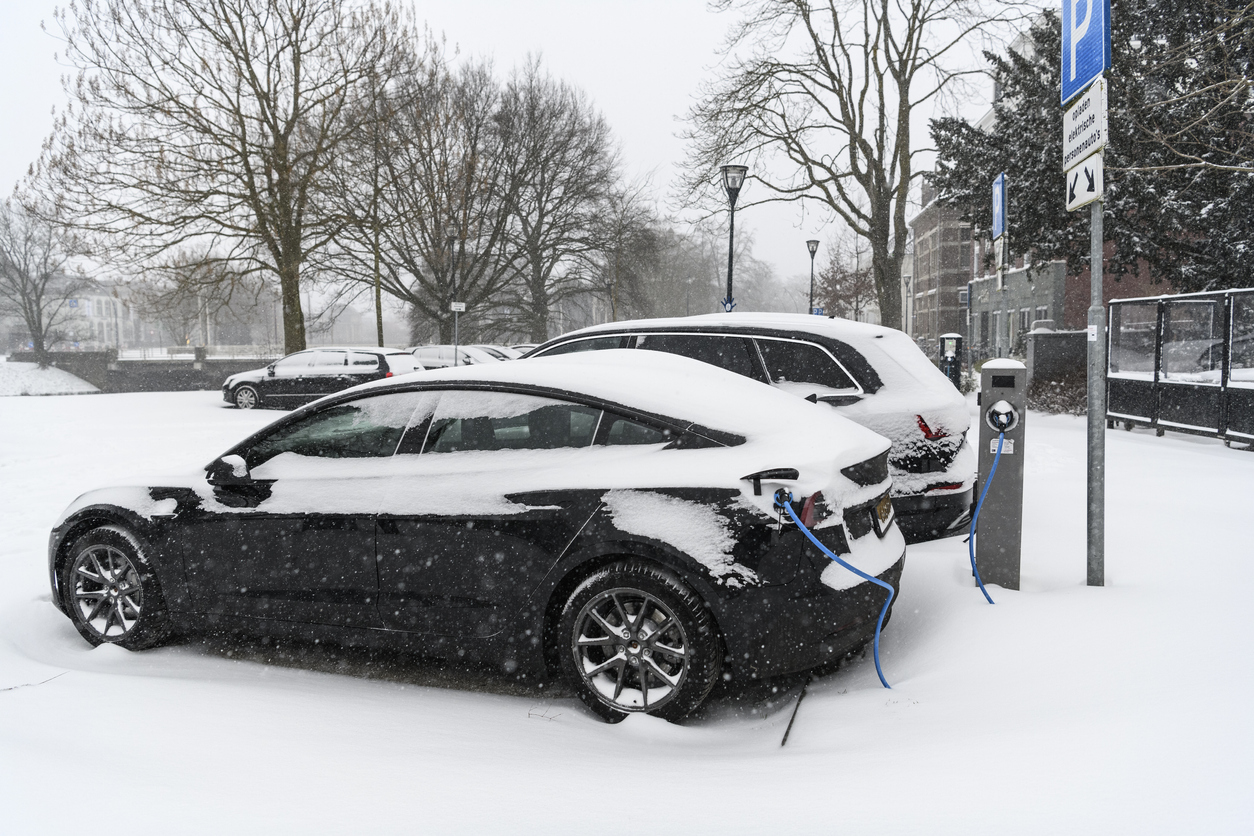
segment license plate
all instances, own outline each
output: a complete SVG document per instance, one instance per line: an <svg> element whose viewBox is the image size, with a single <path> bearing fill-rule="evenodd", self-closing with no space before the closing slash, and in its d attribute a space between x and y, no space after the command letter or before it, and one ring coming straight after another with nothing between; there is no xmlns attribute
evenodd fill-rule
<svg viewBox="0 0 1254 836"><path fill-rule="evenodd" d="M877 535L881 537L885 536L894 518L894 511L889 494L885 493L880 499L875 506L873 512Z"/></svg>

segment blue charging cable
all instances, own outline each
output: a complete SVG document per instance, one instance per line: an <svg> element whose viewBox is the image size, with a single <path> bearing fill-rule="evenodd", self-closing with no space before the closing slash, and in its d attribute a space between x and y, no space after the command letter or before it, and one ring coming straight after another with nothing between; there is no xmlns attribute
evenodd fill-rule
<svg viewBox="0 0 1254 836"><path fill-rule="evenodd" d="M994 604L983 583L977 567L974 552L974 547L976 528L981 508L995 474L1002 450L1006 434L1002 431L999 435L998 445L994 461L983 489L973 517L968 540L971 566L978 585L984 596L990 604Z"/></svg>
<svg viewBox="0 0 1254 836"><path fill-rule="evenodd" d="M821 543L801 521L792 506L792 494L782 489L776 492L775 504L785 510L803 534L822 552L832 560L862 578L888 590L888 596L881 609L874 636L873 651L875 665L878 676L884 687L891 689L882 672L879 650L880 636L884 619L895 593L891 585L862 571L843 560Z"/></svg>

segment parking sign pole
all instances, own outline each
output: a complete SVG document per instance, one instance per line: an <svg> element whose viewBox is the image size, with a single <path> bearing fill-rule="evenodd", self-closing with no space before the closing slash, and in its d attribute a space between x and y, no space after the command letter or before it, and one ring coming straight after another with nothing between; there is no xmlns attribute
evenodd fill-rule
<svg viewBox="0 0 1254 836"><path fill-rule="evenodd" d="M1087 586L1104 586L1104 450L1106 407L1106 320L1102 288L1104 251L1103 200L1091 202L1091 241L1090 250L1091 302L1088 312L1088 498L1087 521Z"/></svg>

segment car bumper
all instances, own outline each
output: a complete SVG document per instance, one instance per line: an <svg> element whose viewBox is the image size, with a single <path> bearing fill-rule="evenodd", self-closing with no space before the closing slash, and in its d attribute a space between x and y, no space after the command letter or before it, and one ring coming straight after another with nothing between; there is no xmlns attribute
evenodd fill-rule
<svg viewBox="0 0 1254 836"><path fill-rule="evenodd" d="M793 582L777 586L751 588L726 603L725 617L736 625L725 638L735 675L756 678L781 675L813 668L838 659L866 643L873 635L887 592L876 584L864 582L850 588L837 590L824 585L818 578L830 559L809 546L812 572L800 572ZM904 565L904 547L897 560L877 577L897 590Z"/></svg>
<svg viewBox="0 0 1254 836"><path fill-rule="evenodd" d="M965 524L969 523L973 490L969 488L963 491L932 495L927 494L898 496L893 497L893 505L897 515L897 522L908 544L917 543L961 534L966 531Z"/></svg>

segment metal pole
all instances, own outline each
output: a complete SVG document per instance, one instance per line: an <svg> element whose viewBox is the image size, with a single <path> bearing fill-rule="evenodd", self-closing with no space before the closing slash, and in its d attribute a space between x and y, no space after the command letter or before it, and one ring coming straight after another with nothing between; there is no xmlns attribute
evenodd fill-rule
<svg viewBox="0 0 1254 836"><path fill-rule="evenodd" d="M727 280L726 311L730 312L733 299L733 262L734 240L734 230L735 196L731 196L730 203L729 245Z"/></svg>
<svg viewBox="0 0 1254 836"><path fill-rule="evenodd" d="M812 252L811 257L810 286L809 295L809 308L807 313L813 314L814 310L814 255Z"/></svg>
<svg viewBox="0 0 1254 836"><path fill-rule="evenodd" d="M1099 200L1091 203L1091 245L1090 252L1091 302L1088 312L1089 341L1088 362L1088 497L1087 520L1087 585L1104 587L1104 448L1106 409L1106 320L1103 302L1102 279L1104 253L1103 202Z"/></svg>

